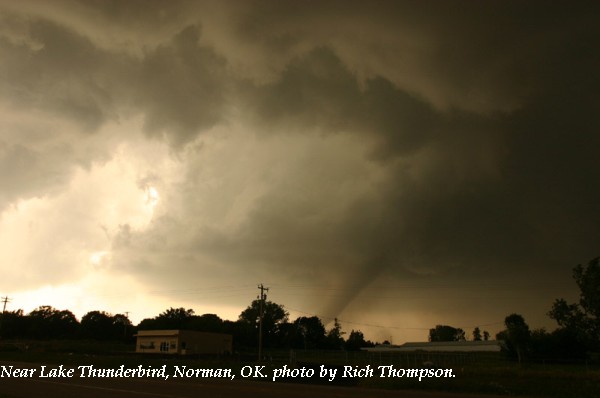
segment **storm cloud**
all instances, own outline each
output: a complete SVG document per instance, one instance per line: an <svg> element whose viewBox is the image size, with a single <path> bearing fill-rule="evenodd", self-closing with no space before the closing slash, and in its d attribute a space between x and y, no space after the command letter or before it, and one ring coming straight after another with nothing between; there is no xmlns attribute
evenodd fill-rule
<svg viewBox="0 0 600 398"><path fill-rule="evenodd" d="M163 307L188 305L214 312L238 313L254 298L256 282L272 286L271 297L294 311L346 319L381 340L395 332L400 340L425 338L411 329L425 329L441 323L467 327L500 322L509 312L523 313L536 327L550 323L545 315L555 297L575 294L570 268L598 255L600 189L598 100L600 63L596 6L590 4L499 2L324 2L309 5L299 2L42 2L30 1L19 4L0 1L0 154L2 267L10 268L0 286L9 295L25 294L48 286L90 289L98 298L78 303L81 312L114 305L131 293L141 302L152 297L152 308L134 307L139 318L163 311ZM114 300L102 295L116 278ZM232 294L206 294L221 286L229 286ZM15 272L9 264L16 260L23 271Z"/></svg>

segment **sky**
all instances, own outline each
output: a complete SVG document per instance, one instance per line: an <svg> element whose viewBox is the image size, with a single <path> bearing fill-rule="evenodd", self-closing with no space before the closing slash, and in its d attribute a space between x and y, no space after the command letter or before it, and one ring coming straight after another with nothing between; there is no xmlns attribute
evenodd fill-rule
<svg viewBox="0 0 600 398"><path fill-rule="evenodd" d="M370 340L426 341L429 329L440 323L463 328L469 335L476 326L496 334L508 314L521 313L531 328L556 328L547 315L555 298L577 299L579 293L571 275L573 267L600 255L600 118L600 40L599 7L595 2L475 1L154 1L149 0L0 1L0 294L11 299L6 309L31 311L42 304L70 310L79 317L92 310L128 314L134 323L175 306L234 320L257 297L259 284L269 287L268 299L285 306L291 317L318 315L328 326L336 316L347 333L360 328Z"/></svg>

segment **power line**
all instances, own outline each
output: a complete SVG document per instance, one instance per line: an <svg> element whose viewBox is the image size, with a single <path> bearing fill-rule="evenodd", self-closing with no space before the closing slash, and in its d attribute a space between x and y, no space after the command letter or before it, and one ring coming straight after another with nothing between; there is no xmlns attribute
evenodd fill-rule
<svg viewBox="0 0 600 398"><path fill-rule="evenodd" d="M371 285L367 288L380 291L385 290L410 289L424 290L431 289L445 289L468 290L482 290L486 291L493 290L506 290L513 291L517 290L555 291L557 287L564 287L565 283L549 283L530 285L520 285L505 283L461 284L409 284L387 285ZM314 290L347 292L348 291L355 291L356 287L352 286L348 287L338 287L296 284L292 285L273 284L271 285L283 289Z"/></svg>
<svg viewBox="0 0 600 398"><path fill-rule="evenodd" d="M405 327L380 325L365 323L355 322L341 319L337 318L338 321L343 323L356 325L363 326L381 328L387 329L410 330L424 330L428 331L432 328ZM337 319L334 317L329 317L307 312L289 307L286 306L285 308L296 312L318 317L324 319L332 320ZM493 323L480 324L472 326L458 326L458 328L466 329L470 328L492 326L496 325L503 324L503 322L491 322Z"/></svg>

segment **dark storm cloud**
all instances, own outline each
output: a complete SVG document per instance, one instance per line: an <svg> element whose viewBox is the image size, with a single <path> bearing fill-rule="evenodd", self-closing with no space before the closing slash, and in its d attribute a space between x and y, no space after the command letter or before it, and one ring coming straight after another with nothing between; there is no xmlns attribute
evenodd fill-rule
<svg viewBox="0 0 600 398"><path fill-rule="evenodd" d="M200 30L197 26L182 26L177 33L155 48L145 50L140 58L121 52L114 52L98 47L88 38L75 31L48 20L37 18L26 22L26 35L37 45L36 49L21 43L13 43L6 40L0 41L4 61L2 68L5 77L0 86L4 96L20 106L31 106L62 115L81 124L81 132L93 132L106 121L128 116L132 113L141 112L146 119L146 128L150 134L157 134L169 130L168 139L178 144L192 140L196 134L213 125L221 119L226 90L223 63L210 48L199 46Z"/></svg>
<svg viewBox="0 0 600 398"><path fill-rule="evenodd" d="M475 279L486 273L510 279L520 271L537 272L543 268L548 275L559 274L579 255L590 256L599 230L591 221L598 212L594 148L597 148L594 89L584 76L592 77L598 60L584 49L590 48L591 27L568 30L579 18L561 20L546 9L530 28L531 9L516 18L513 9L494 4L492 11L477 7L447 18L416 9L408 13L411 17L420 14L440 23L422 26L428 39L439 43L424 61L435 82L441 75L455 92L445 102L457 105L443 110L426 101L430 93L417 94L398 86L391 76L374 76L361 80L336 52L335 45L322 44L289 59L276 79L264 84L247 82L242 85L240 104L263 134L305 134L316 131L326 134L350 134L357 139L364 137L367 153L356 161L377 162L387 175L369 194L345 198L341 212L333 214L324 205L331 199L321 186L312 197L297 191L299 186L309 187L308 177L325 181L322 172L331 164L326 153L316 154L303 170L292 172L293 188L276 187L261 197L236 232L224 234L210 229L200 229L184 251L209 253L229 264L252 264L253 270L265 269L265 274L309 280L316 274L350 288L351 294L331 302L327 313L336 314L383 272L407 279L419 275L470 275ZM272 28L277 34L265 43L270 50L295 45L314 33L304 29L286 32L286 18L295 21L286 10L276 8L270 11L282 17L242 23L239 29L249 33L246 40L264 40ZM345 182L339 175L328 182L333 186ZM472 101L463 108L457 102L461 97ZM353 14L352 8L341 19Z"/></svg>
<svg viewBox="0 0 600 398"><path fill-rule="evenodd" d="M4 77L0 85L2 96L9 99L18 106L44 109L52 113L58 113L80 123L84 132L95 130L105 119L112 100L106 87L99 83L96 74L106 61L90 42L74 33L46 21L38 21L27 24L27 35L38 45L35 49L21 43L17 44L0 39L0 48L4 61L1 67Z"/></svg>
<svg viewBox="0 0 600 398"><path fill-rule="evenodd" d="M384 158L389 155L405 155L417 150L431 139L434 132L434 127L440 118L430 105L404 91L396 89L388 80L379 77L367 80L363 89L356 78L330 48L317 48L304 56L292 60L283 71L279 80L271 84L257 87L250 91L247 103L250 108L250 113L259 117L270 131L305 130L318 130L326 133L353 132L380 137L381 144L374 156Z"/></svg>
<svg viewBox="0 0 600 398"><path fill-rule="evenodd" d="M225 100L228 90L224 68L225 62L217 57L212 50L199 45L200 32L198 27L190 26L178 33L168 45L162 45L146 55L140 67L136 82L138 89L134 94L135 102L141 106L146 116L146 128L150 134L165 133L168 140L175 144L184 144L192 140L200 132L212 126L221 120L224 112Z"/></svg>
<svg viewBox="0 0 600 398"><path fill-rule="evenodd" d="M1 94L21 107L29 106L76 121L89 134L107 122L142 114L147 136L166 140L186 163L184 181L175 186L177 201L144 232L123 224L114 239L114 264L153 283L189 284L190 276L239 279L272 277L281 280L311 281L316 278L347 288L348 295L322 303L329 315L338 315L351 300L381 275L403 280L483 280L487 276L509 281L526 274L563 279L572 265L597 255L600 190L598 99L600 65L598 47L597 7L591 3L501 2L324 2L309 5L299 2L185 3L167 7L162 3L76 2L80 14L92 28L85 29L38 16L25 21L27 40L0 39L3 79L0 83ZM241 148L210 157L215 147L201 141L210 128L225 128L219 139ZM16 163L15 157L35 159L33 150L8 144L3 147L5 163ZM48 178L25 167L22 172L29 182ZM127 40L140 39L143 44L131 47L114 39L122 31ZM8 179L7 191L30 192ZM245 202L251 203L234 215L228 213ZM243 132L226 132L237 122ZM98 21L108 25L106 38ZM214 169L215 175L201 174Z"/></svg>
<svg viewBox="0 0 600 398"><path fill-rule="evenodd" d="M441 42L427 61L433 74L444 73L458 92L449 102L462 97L475 101L464 109L436 110L419 97L398 87L385 77L373 77L361 83L329 47L321 47L291 60L275 82L259 87L249 103L256 104L255 113L274 131L297 131L308 128L328 132L351 132L381 140L370 160L401 159L386 166L390 176L375 199L357 200L348 215L329 223L307 214L312 223L303 223L305 207L297 208L292 200L277 193L261 199L241 235L230 244L243 252L239 258L259 258L272 265L275 271L298 274L299 267L311 274L311 267L324 267L323 274L340 275L357 292L382 271L450 273L480 276L486 272L510 279L521 271L544 272L549 279L570 268L575 258L592 256L600 230L593 220L598 218L597 152L598 134L597 112L598 58L593 51L596 32L585 9L575 9L563 18L562 7L546 9L527 7L522 11L496 4L489 10L477 7L447 18L432 16L441 22L427 35ZM324 253L354 253L349 263L335 265ZM483 106L484 113L476 112L479 99L492 102ZM269 24L258 24L267 37ZM340 300L339 310L350 298ZM418 160L411 164L411 155Z"/></svg>
<svg viewBox="0 0 600 398"><path fill-rule="evenodd" d="M141 53L134 55L120 49L101 47L85 34L55 21L51 17L37 16L22 17L12 10L2 12L1 19L7 22L0 38L0 53L3 61L0 65L0 96L7 113L18 109L26 120L5 120L2 126L2 158L7 167L2 169L11 174L3 181L2 206L16 199L56 193L69 179L75 165L88 167L91 162L106 160L110 147L86 148L91 145L86 140L109 122L116 123L141 114L145 121L145 130L149 136L163 137L173 146L178 147L193 140L199 134L221 120L225 110L225 96L228 91L222 61L211 49L199 45L200 28L196 26L180 26L172 36L163 38L163 42L156 46L142 49ZM150 21L155 13L148 13ZM127 140L127 133L121 139Z"/></svg>
<svg viewBox="0 0 600 398"><path fill-rule="evenodd" d="M427 2L345 2L342 8L338 2L321 2L318 7L308 7L296 2L255 2L249 11L235 15L237 23L234 28L238 41L259 47L274 58L274 62L301 54L320 46L330 46L359 76L383 76L410 93L428 99L441 108L455 107L479 111L512 110L519 106L532 89L531 75L536 67L527 60L544 57L546 52L554 46L552 40L559 40L582 20L589 23L591 19L586 9L571 8L569 18L561 18L563 5L540 6L541 3L501 2L472 3L448 2L433 5Z"/></svg>

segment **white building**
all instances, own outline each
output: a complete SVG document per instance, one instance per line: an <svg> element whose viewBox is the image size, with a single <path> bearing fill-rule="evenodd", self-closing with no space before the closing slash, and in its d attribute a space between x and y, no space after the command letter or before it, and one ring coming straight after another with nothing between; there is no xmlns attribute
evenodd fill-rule
<svg viewBox="0 0 600 398"><path fill-rule="evenodd" d="M361 349L372 352L413 352L417 351L436 352L500 352L504 345L504 341L491 340L489 341L463 341L441 342L410 342L399 346L391 345L380 345Z"/></svg>

